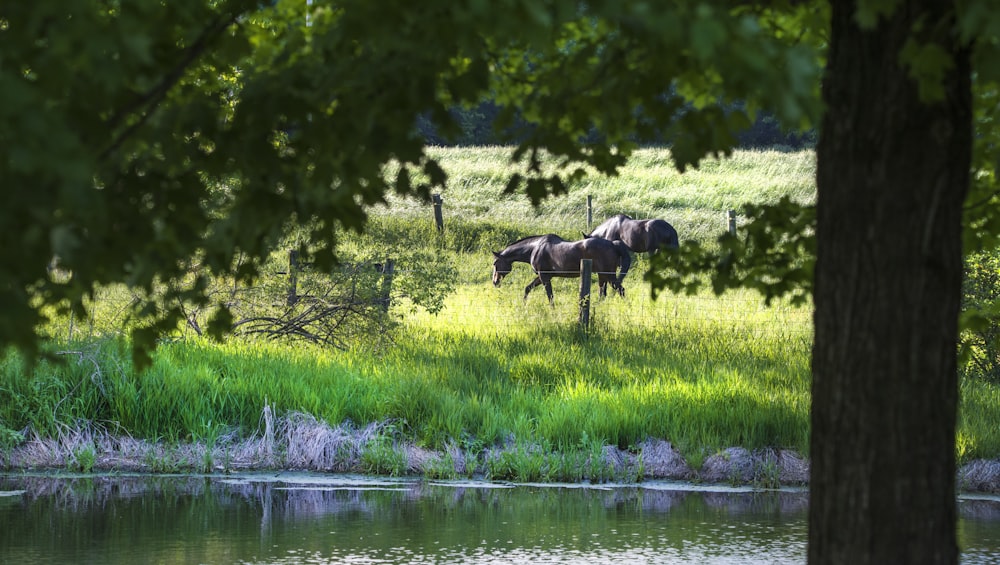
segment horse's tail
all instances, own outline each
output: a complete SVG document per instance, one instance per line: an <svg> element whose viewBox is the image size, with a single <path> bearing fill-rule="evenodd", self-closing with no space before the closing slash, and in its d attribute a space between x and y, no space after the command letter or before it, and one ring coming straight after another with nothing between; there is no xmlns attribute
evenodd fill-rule
<svg viewBox="0 0 1000 565"><path fill-rule="evenodd" d="M617 283L620 285L630 269L632 260L631 256L631 252L628 246L620 240L612 242L614 247L618 253L620 260L620 270L617 279Z"/></svg>

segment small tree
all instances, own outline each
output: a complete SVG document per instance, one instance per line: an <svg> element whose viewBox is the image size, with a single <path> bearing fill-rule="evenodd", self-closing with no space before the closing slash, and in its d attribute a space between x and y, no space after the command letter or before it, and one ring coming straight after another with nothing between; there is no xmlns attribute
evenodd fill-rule
<svg viewBox="0 0 1000 565"><path fill-rule="evenodd" d="M182 305L187 326L202 336L206 327L221 312L232 334L276 340L297 340L344 349L356 344L383 345L392 338L393 329L397 326L399 312L421 308L435 314L443 308L444 300L454 287L455 269L446 259L419 252L396 249L392 262L367 257L346 261L332 270L321 271L304 262L286 268L272 261L264 269L264 275L249 283L234 278L216 279L209 293L211 306ZM295 291L292 295L288 282L294 278Z"/></svg>
<svg viewBox="0 0 1000 565"><path fill-rule="evenodd" d="M966 261L962 301L963 332L960 341L960 348L964 376L982 378L994 382L1000 382L1000 254L981 252L968 255Z"/></svg>

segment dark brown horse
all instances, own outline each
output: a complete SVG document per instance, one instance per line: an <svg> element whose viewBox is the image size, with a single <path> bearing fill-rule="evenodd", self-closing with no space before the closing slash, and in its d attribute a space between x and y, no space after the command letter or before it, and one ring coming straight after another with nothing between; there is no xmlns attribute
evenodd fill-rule
<svg viewBox="0 0 1000 565"><path fill-rule="evenodd" d="M597 238L590 238L573 242L567 241L553 234L526 237L513 243L500 252L493 252L495 259L493 263L493 284L498 287L503 277L511 272L513 262L528 262L537 276L525 289L525 301L532 289L540 285L544 285L549 301L553 302L551 277L580 277L581 259L591 259L593 272L598 274L600 296L606 296L608 283L623 297L624 289L621 283L631 264L631 257L628 248L621 242L613 242ZM620 264L621 270L616 278L616 272Z"/></svg>
<svg viewBox="0 0 1000 565"><path fill-rule="evenodd" d="M654 253L663 247L672 248L679 248L678 232L668 223L661 219L652 219L636 220L624 214L617 214L599 225L587 237L596 237L614 241L621 241L633 251L638 253L647 252Z"/></svg>

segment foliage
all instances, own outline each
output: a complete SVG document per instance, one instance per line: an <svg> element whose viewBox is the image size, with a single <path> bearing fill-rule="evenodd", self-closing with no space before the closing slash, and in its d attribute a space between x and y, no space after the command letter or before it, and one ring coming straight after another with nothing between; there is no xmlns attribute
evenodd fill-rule
<svg viewBox="0 0 1000 565"><path fill-rule="evenodd" d="M296 250L289 250L284 266L276 256L265 267L264 274L249 284L234 278L215 278L205 294L216 303L225 304L231 317L231 331L237 335L306 341L345 349L360 343L383 343L390 338L401 314L420 307L433 314L441 310L446 296L454 288L455 270L447 259L422 249L389 244L382 246L386 254L380 258L345 256L356 261L342 264L330 271L320 272ZM181 304L186 323L198 335L204 335L203 326L217 315L217 311L194 304Z"/></svg>
<svg viewBox="0 0 1000 565"><path fill-rule="evenodd" d="M75 449L72 455L72 464L69 470L74 470L85 473L92 472L96 459L96 447L91 443L79 447Z"/></svg>
<svg viewBox="0 0 1000 565"><path fill-rule="evenodd" d="M959 344L964 362L965 375L982 378L1000 384L1000 253L971 253L966 259L965 276L963 283L963 303L962 326L964 330Z"/></svg>
<svg viewBox="0 0 1000 565"><path fill-rule="evenodd" d="M371 440L365 445L361 455L361 463L366 473L394 476L403 476L409 472L406 456L398 446L394 444L391 438L386 436L380 436Z"/></svg>
<svg viewBox="0 0 1000 565"><path fill-rule="evenodd" d="M760 292L768 304L777 299L789 297L794 304L805 304L811 296L815 255L815 208L793 202L785 196L778 203L767 205L745 205L744 214L750 220L741 228L743 239L730 232L719 236L717 248L707 249L695 241L688 241L677 251L657 254L652 259L652 268L646 276L653 286L654 297L660 289L695 294L705 284L701 273L712 273L711 286L716 295L737 288L751 288Z"/></svg>
<svg viewBox="0 0 1000 565"><path fill-rule="evenodd" d="M24 435L20 432L1 426L0 427L0 451L6 451L18 445L24 441Z"/></svg>
<svg viewBox="0 0 1000 565"><path fill-rule="evenodd" d="M460 126L461 133L452 137L441 136L428 118L424 116L417 117L417 130L431 145L454 146L486 146L501 145L520 141L520 137L510 132L530 129L527 123L520 117L515 117L509 131L499 132L494 130L493 124L502 109L493 102L484 102L468 108L459 106L451 107L449 111ZM816 139L815 129L801 134L784 128L772 113L757 112L752 124L737 134L737 148L761 148L777 146L798 150L814 146ZM671 140L661 135L643 141L643 145L670 146ZM602 139L601 133L592 127L582 139L592 143ZM731 105L738 110L745 110L745 105L741 103Z"/></svg>
<svg viewBox="0 0 1000 565"><path fill-rule="evenodd" d="M165 4L141 3L110 9L96 0L7 4L0 12L0 47L4 53L0 177L6 187L0 220L17 241L4 247L0 280L5 288L0 343L35 350L38 329L56 307L86 319L86 305L99 285L121 282L136 290L135 314L149 321L131 340L139 355L184 318L177 304L209 305L205 292L211 277L232 276L244 283L255 279L291 222L306 222L308 240L331 242L315 259L322 270L331 269L344 230L362 230L369 207L393 192L426 198L431 188L444 186L447 176L414 127L421 122L451 140L471 126L454 108L479 108L487 95L493 102L482 115L519 145L510 160L526 170L511 177L507 190L524 189L536 204L546 195L563 193L588 165L603 173L616 173L641 142L666 138L680 170L698 165L706 154L728 155L762 108L786 128L816 123L818 68L826 40L826 11L806 3L737 4L718 1L681 2L659 11L642 2L513 1L498 10L477 2L409 6L357 1L307 4L292 0L262 4L253 0L186 0ZM983 0L960 3L957 30L974 48L979 129L969 223L969 248L987 247L996 233L996 106L998 18ZM932 45L913 42L905 60L930 92L943 64ZM155 285L188 277L187 263L198 255L205 266L194 285L168 285L165 297L151 295ZM892 3L862 3L858 18L870 24L892 9ZM715 261L681 261L670 268L727 265L722 255ZM227 329L226 303L216 303L220 314L210 333ZM558 156L559 169L545 171L541 166L542 151ZM54 261L71 277L54 277ZM250 258L231 273L240 255ZM734 279L725 274L716 289Z"/></svg>
<svg viewBox="0 0 1000 565"><path fill-rule="evenodd" d="M661 134L675 140L673 156L681 170L695 164L706 154L729 154L757 108L769 109L782 124L805 125L816 117L817 64L809 36L785 34L783 26L818 16L806 8L755 11L720 1L678 4L670 10L652 11L645 2L512 1L499 8L479 2L312 2L307 16L301 1L205 0L109 5L98 0L6 3L0 11L2 157L0 175L4 187L0 221L15 239L0 252L0 284L5 288L0 343L36 350L37 333L54 306L83 318L96 286L123 282L144 298L133 309L149 323L135 330L131 341L141 364L159 334L173 330L184 317L178 304L209 305L205 290L213 277L232 276L244 283L255 279L291 224L307 225L307 240L330 243L314 257L319 269L329 270L346 231L363 229L370 208L392 192L424 198L448 178L413 127L421 117L447 137L462 130L450 107L476 105L489 93L500 108L495 124L500 131L515 125L517 115L528 125L511 160L527 169L507 185L512 190L524 188L533 201L562 192L584 164L604 173L615 173L641 141ZM538 164L543 149L560 158L558 171L543 172ZM215 335L227 327L226 303L216 304L220 313L208 330ZM203 267L192 284L169 284L187 278L189 265L197 256ZM599 142L578 143L594 127L602 133ZM71 277L51 277L53 260ZM727 109L735 99L748 102L746 109ZM240 255L250 258L231 273ZM152 296L165 283L166 296ZM389 163L405 164L389 173Z"/></svg>

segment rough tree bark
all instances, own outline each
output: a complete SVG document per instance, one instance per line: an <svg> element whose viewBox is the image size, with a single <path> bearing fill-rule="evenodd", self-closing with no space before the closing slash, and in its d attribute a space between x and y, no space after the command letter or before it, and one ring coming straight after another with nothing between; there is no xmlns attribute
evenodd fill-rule
<svg viewBox="0 0 1000 565"><path fill-rule="evenodd" d="M938 0L905 1L869 31L857 27L854 2L833 1L831 46L823 90L826 109L817 150L818 217L813 366L809 562L814 564L957 563L955 481L955 430L958 393L956 347L962 269L961 210L968 186L972 139L970 58L952 36L954 5ZM923 41L932 40L953 56L954 65L943 80L945 100L926 104L918 97L918 86L900 62L900 49L916 28Z"/></svg>

